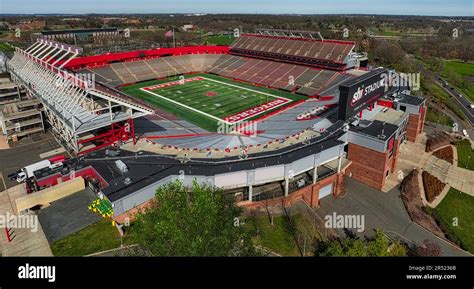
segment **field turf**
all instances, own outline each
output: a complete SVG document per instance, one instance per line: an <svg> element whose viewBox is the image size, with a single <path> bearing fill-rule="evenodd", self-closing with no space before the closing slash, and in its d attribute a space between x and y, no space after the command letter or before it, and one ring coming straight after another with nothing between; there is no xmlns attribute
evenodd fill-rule
<svg viewBox="0 0 474 289"><path fill-rule="evenodd" d="M149 104L164 110L210 131L216 131L220 123L231 125L244 121L252 120L265 115L273 111L283 108L296 101L307 98L306 97L282 91L254 86L214 75L203 74L190 75L143 82L120 87L122 91L132 96L140 98Z"/></svg>

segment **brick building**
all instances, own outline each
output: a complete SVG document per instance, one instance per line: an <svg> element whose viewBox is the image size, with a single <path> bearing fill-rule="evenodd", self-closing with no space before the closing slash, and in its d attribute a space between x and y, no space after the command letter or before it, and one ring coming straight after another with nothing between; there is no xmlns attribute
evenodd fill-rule
<svg viewBox="0 0 474 289"><path fill-rule="evenodd" d="M405 140L414 142L423 131L427 105L424 98L407 95L401 95L393 100L385 100L379 101L361 114L361 118L356 126L351 127L348 135L347 158L353 162L347 170L347 175L372 187L380 190L384 187L386 179L396 170L400 146Z"/></svg>

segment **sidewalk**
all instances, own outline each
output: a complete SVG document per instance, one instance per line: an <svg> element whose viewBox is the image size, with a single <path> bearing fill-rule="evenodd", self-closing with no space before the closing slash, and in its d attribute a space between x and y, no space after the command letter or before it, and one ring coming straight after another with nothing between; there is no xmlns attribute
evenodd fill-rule
<svg viewBox="0 0 474 289"><path fill-rule="evenodd" d="M410 171L416 168L426 171L452 187L469 195L474 196L474 171L468 170L457 166L457 151L454 149L454 165L436 157L431 153L425 152L426 137L424 134L418 143L408 142L403 143L400 148L400 153L397 166L394 174L391 175L387 181L382 191L387 192L397 186L401 181L398 177L398 173L402 172L403 176L407 176Z"/></svg>
<svg viewBox="0 0 474 289"><path fill-rule="evenodd" d="M448 184L452 187L456 189L469 195L474 197L474 171L458 167L457 165L453 165L443 160L437 158L431 155L423 169L439 179L443 182Z"/></svg>
<svg viewBox="0 0 474 289"><path fill-rule="evenodd" d="M14 228L11 230L12 240L9 243L3 227L0 233L0 252L2 256L52 256L52 253L49 244L43 231L41 225L38 220L37 224L39 229L35 232L32 232L31 229L22 229ZM0 192L0 215L6 216L8 212L12 216L17 214L14 203L14 200L20 196L26 195L26 190L22 184L21 184ZM35 216L34 211L27 214Z"/></svg>

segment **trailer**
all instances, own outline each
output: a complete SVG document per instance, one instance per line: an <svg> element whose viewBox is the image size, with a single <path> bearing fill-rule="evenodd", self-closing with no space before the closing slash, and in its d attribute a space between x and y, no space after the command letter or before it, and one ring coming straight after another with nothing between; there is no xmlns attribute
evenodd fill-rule
<svg viewBox="0 0 474 289"><path fill-rule="evenodd" d="M52 164L49 160L43 160L38 162L37 162L24 167L17 172L16 180L19 184L29 178L33 177L35 171L48 167Z"/></svg>

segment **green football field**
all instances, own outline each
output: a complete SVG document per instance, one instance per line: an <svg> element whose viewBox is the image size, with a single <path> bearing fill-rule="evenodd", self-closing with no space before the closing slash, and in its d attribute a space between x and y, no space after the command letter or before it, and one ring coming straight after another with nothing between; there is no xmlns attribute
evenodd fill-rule
<svg viewBox="0 0 474 289"><path fill-rule="evenodd" d="M215 132L220 123L232 125L245 121L253 120L276 110L281 109L298 100L305 99L305 97L277 90L253 86L214 75L199 74L150 81L120 87L120 89L128 94L142 99L152 105L165 110L208 130Z"/></svg>

